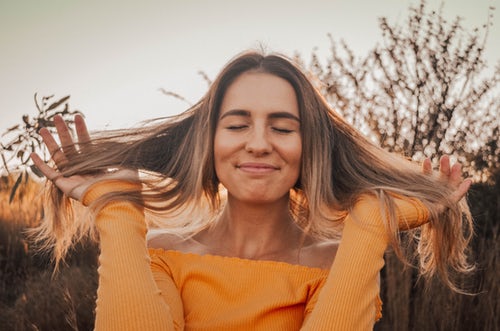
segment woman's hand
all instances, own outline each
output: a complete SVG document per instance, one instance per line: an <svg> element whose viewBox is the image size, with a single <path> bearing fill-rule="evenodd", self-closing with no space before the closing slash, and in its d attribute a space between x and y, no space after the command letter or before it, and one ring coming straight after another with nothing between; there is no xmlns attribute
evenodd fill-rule
<svg viewBox="0 0 500 331"><path fill-rule="evenodd" d="M450 159L446 154L440 158L439 175L438 180L442 181L448 186L454 190L450 197L452 201L457 202L461 200L466 194L472 184L472 180L469 178L464 180L462 176L462 172L461 165L458 163L451 165ZM424 160L422 167L424 174L432 175L433 171L431 162L428 158Z"/></svg>
<svg viewBox="0 0 500 331"><path fill-rule="evenodd" d="M66 177L59 171L68 161L68 155L74 155L77 153L83 153L84 151L75 149L77 145L85 144L89 142L90 138L83 116L75 115L75 124L78 141L74 142L68 127L61 116L56 116L54 120L56 128L62 147L60 147L50 132L45 128L41 128L40 133L44 142L47 147L52 159L55 163L56 168L53 168L44 162L37 153L32 153L31 157L36 167L64 193L73 199L80 200L88 187L99 180L106 179L122 179L133 178L138 175L130 170L121 170L96 176L89 175L87 176L75 175Z"/></svg>

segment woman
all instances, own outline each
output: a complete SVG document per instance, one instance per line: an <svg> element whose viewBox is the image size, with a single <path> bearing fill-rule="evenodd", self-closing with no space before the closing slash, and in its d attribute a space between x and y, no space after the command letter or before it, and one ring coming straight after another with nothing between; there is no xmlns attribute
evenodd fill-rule
<svg viewBox="0 0 500 331"><path fill-rule="evenodd" d="M429 160L420 168L373 145L332 110L301 71L283 56L249 52L238 56L224 68L201 101L183 114L137 130L113 132L90 138L81 116L75 119L78 141L74 144L63 120L55 118L62 149L46 129L41 133L56 165L53 169L34 154L33 162L52 182L50 218L42 225L40 237L53 243L56 259L61 259L73 239L97 229L101 244L96 329L136 330L370 330L380 315L378 274L383 265L383 254L389 243L399 251L399 231L421 226L419 248L421 273L425 275L440 274L445 282L453 288L447 272L450 268L460 271L468 270L464 253L468 240L462 232L462 215L466 226L471 227L471 217L463 198L472 182L462 179L459 165L450 166L448 157L442 157L439 175L433 175ZM94 222L72 217L68 197L80 201L94 212ZM147 227L144 214L157 227L170 230L157 232L146 242Z"/></svg>

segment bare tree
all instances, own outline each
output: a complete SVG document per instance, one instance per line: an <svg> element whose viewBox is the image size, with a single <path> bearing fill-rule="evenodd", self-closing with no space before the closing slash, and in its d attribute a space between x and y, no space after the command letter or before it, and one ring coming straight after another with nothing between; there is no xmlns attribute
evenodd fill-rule
<svg viewBox="0 0 500 331"><path fill-rule="evenodd" d="M462 25L460 16L450 23L443 18L442 8L438 11L428 10L425 1L416 6L411 6L408 18L404 25L390 24L386 18L379 18L383 41L377 45L364 57L356 57L344 41L339 45L330 37L331 51L324 65L314 51L309 66L327 100L352 124L386 149L404 154L418 160L428 157L435 159L444 154L453 154L464 164L470 173L479 176L484 180L489 177L491 170L499 167L500 87L500 61L495 70L488 67L483 55L493 14L494 8L490 7L488 19L483 27L468 32Z"/></svg>
<svg viewBox="0 0 500 331"><path fill-rule="evenodd" d="M0 170L0 174L9 175L13 172L16 174L17 178L13 186L10 197L10 202L13 199L17 189L24 179L26 183L31 173L39 177L43 176L35 166L31 165L30 154L36 151L43 153L45 161L49 159L40 136L39 135L39 130L44 127L53 132L55 131L55 125L53 120L56 115L60 115L68 124L71 129L73 125L73 115L80 112L77 110L71 110L69 104L69 95L53 101L54 95L39 98L35 93L34 100L37 111L36 115L32 117L26 114L22 116L22 124L17 124L9 128L2 134L0 142L0 155L1 159Z"/></svg>

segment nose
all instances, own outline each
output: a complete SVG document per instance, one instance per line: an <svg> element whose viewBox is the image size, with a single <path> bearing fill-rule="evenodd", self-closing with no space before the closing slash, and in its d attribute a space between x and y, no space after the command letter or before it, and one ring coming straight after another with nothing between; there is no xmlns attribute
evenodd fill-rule
<svg viewBox="0 0 500 331"><path fill-rule="evenodd" d="M255 127L249 133L248 138L246 142L245 149L247 152L252 153L256 155L262 155L267 154L271 152L273 148L266 131L264 127Z"/></svg>

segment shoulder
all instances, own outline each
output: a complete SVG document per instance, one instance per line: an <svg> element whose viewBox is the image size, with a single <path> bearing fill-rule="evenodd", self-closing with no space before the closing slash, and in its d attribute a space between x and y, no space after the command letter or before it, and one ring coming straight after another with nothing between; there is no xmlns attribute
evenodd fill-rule
<svg viewBox="0 0 500 331"><path fill-rule="evenodd" d="M204 253L204 247L190 237L163 231L159 230L149 230L147 237L147 248L179 251L185 253L193 253L200 254Z"/></svg>
<svg viewBox="0 0 500 331"><path fill-rule="evenodd" d="M300 264L303 265L314 268L329 269L333 263L339 246L339 241L335 240L315 240L310 244L300 249L299 255L300 257Z"/></svg>
<svg viewBox="0 0 500 331"><path fill-rule="evenodd" d="M146 239L148 248L160 249L169 250L176 250L176 247L182 243L185 239L178 235L162 231L154 230L150 230L147 235Z"/></svg>

